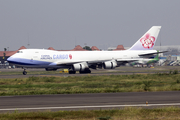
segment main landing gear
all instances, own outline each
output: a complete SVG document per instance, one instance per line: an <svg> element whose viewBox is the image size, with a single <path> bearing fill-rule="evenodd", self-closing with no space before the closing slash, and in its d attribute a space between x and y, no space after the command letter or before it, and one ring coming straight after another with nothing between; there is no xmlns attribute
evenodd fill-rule
<svg viewBox="0 0 180 120"><path fill-rule="evenodd" d="M24 69L23 74L24 75L28 74L27 73L26 69Z"/></svg>
<svg viewBox="0 0 180 120"><path fill-rule="evenodd" d="M84 74L91 73L91 70L89 69L87 69L83 71L79 71L80 74ZM76 71L71 70L70 69L69 74L76 74Z"/></svg>
<svg viewBox="0 0 180 120"><path fill-rule="evenodd" d="M81 74L91 73L91 70L87 69L88 70L80 71L78 72Z"/></svg>
<svg viewBox="0 0 180 120"><path fill-rule="evenodd" d="M69 74L76 74L76 71L69 71Z"/></svg>

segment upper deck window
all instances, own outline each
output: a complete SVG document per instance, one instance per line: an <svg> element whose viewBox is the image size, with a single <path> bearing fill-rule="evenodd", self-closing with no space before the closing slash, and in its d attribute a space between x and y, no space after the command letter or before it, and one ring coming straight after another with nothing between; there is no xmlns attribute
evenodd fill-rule
<svg viewBox="0 0 180 120"><path fill-rule="evenodd" d="M23 51L17 51L17 53L23 53Z"/></svg>

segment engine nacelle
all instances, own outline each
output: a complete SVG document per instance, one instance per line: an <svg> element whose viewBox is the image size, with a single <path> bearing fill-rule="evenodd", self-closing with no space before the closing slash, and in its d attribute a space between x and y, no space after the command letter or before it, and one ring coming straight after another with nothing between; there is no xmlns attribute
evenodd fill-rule
<svg viewBox="0 0 180 120"><path fill-rule="evenodd" d="M104 69L113 69L117 66L117 62L115 61L106 61L108 62L104 62L103 65Z"/></svg>
<svg viewBox="0 0 180 120"><path fill-rule="evenodd" d="M58 69L54 68L45 68L46 71L56 71Z"/></svg>
<svg viewBox="0 0 180 120"><path fill-rule="evenodd" d="M75 71L83 71L88 68L89 68L87 63L85 62L81 63L73 64L72 68L74 72Z"/></svg>

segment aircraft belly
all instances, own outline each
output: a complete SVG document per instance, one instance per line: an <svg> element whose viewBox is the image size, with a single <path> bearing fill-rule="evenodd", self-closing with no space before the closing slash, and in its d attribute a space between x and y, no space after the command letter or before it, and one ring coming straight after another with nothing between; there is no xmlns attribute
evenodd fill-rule
<svg viewBox="0 0 180 120"><path fill-rule="evenodd" d="M31 68L70 68L70 66L68 65L62 65L58 66L54 65L49 65L53 62L52 61L46 62L48 61L42 61L30 59L16 58L11 58L8 62L11 64L13 64L17 66Z"/></svg>
<svg viewBox="0 0 180 120"><path fill-rule="evenodd" d="M10 58L12 59L8 60L9 63L17 65L26 66L39 65L48 65L52 62L41 61L30 59L16 58Z"/></svg>

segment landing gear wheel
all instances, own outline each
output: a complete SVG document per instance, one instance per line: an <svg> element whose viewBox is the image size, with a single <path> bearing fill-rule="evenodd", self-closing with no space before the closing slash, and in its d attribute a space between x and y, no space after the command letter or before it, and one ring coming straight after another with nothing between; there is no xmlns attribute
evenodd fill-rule
<svg viewBox="0 0 180 120"><path fill-rule="evenodd" d="M26 69L24 69L23 74L24 75L26 75L27 74Z"/></svg>
<svg viewBox="0 0 180 120"><path fill-rule="evenodd" d="M26 75L28 73L25 71L23 71L23 75Z"/></svg>
<svg viewBox="0 0 180 120"><path fill-rule="evenodd" d="M91 73L91 70L87 70L83 71L79 71L80 75L81 74Z"/></svg>
<svg viewBox="0 0 180 120"><path fill-rule="evenodd" d="M91 71L90 69L88 73L91 73Z"/></svg>
<svg viewBox="0 0 180 120"><path fill-rule="evenodd" d="M76 74L76 71L69 71L69 74Z"/></svg>

